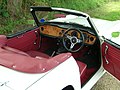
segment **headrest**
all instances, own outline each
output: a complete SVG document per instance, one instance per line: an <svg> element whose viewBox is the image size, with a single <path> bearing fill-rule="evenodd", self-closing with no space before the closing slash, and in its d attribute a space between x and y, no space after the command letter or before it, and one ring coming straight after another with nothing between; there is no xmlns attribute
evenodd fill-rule
<svg viewBox="0 0 120 90"><path fill-rule="evenodd" d="M4 46L6 43L7 39L5 35L0 35L0 47Z"/></svg>

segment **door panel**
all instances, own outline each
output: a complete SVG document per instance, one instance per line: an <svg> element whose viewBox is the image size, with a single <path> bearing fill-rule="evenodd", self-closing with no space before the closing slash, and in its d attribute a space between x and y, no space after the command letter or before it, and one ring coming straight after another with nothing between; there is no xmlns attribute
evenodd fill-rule
<svg viewBox="0 0 120 90"><path fill-rule="evenodd" d="M17 36L15 33L15 36L13 36L9 38L8 37L7 44L9 46L23 51L35 50L38 49L40 42L40 35L39 37L40 33L39 35L39 29L37 28L33 28L35 29L29 30L28 31L21 33L21 31L19 35L19 32Z"/></svg>
<svg viewBox="0 0 120 90"><path fill-rule="evenodd" d="M102 51L103 65L105 69L113 75L120 80L120 49L119 45L117 45L114 43L108 40L104 40L106 41L102 44Z"/></svg>

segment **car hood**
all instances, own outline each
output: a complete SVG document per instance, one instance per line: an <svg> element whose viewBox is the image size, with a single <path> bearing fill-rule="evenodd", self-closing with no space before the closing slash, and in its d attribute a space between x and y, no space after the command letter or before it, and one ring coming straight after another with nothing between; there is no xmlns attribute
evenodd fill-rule
<svg viewBox="0 0 120 90"><path fill-rule="evenodd" d="M112 36L112 33L117 32L120 34L120 20L112 21L105 20L93 18L92 19L99 32L99 36L104 36L105 38L110 40L114 42L119 45L120 45L120 35L117 37Z"/></svg>
<svg viewBox="0 0 120 90"><path fill-rule="evenodd" d="M0 73L1 71L0 75L1 73L0 78L0 90L24 90L33 84L38 80L39 80L44 76L48 74L49 72L38 74L34 74L22 73L8 68L1 66L0 67Z"/></svg>
<svg viewBox="0 0 120 90"><path fill-rule="evenodd" d="M118 37L114 37L113 38L112 33L117 32L119 32L120 33L120 20L112 21L100 19L94 18L92 18L92 20L94 23L98 31L99 36L104 36L105 38L110 40L119 45L120 45L120 35ZM72 15L67 15L66 18L58 18L50 21L55 21L59 22L57 21L62 22L75 23L80 24L87 27L90 27L90 25L87 21L86 18L76 16Z"/></svg>

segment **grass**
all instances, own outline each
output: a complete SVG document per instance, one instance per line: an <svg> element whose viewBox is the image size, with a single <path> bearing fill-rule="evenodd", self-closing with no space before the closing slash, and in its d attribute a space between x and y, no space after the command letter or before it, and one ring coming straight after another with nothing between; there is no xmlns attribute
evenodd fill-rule
<svg viewBox="0 0 120 90"><path fill-rule="evenodd" d="M101 7L91 10L88 10L87 13L91 16L97 18L109 20L113 21L116 20L120 20L120 1L115 1L117 2L110 2L106 4Z"/></svg>

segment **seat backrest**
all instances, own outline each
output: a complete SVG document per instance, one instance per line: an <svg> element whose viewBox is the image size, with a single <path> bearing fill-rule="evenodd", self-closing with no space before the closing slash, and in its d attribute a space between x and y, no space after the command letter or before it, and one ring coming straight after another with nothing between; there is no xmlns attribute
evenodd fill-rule
<svg viewBox="0 0 120 90"><path fill-rule="evenodd" d="M7 40L6 36L4 35L0 35L0 47L4 46L6 44Z"/></svg>

